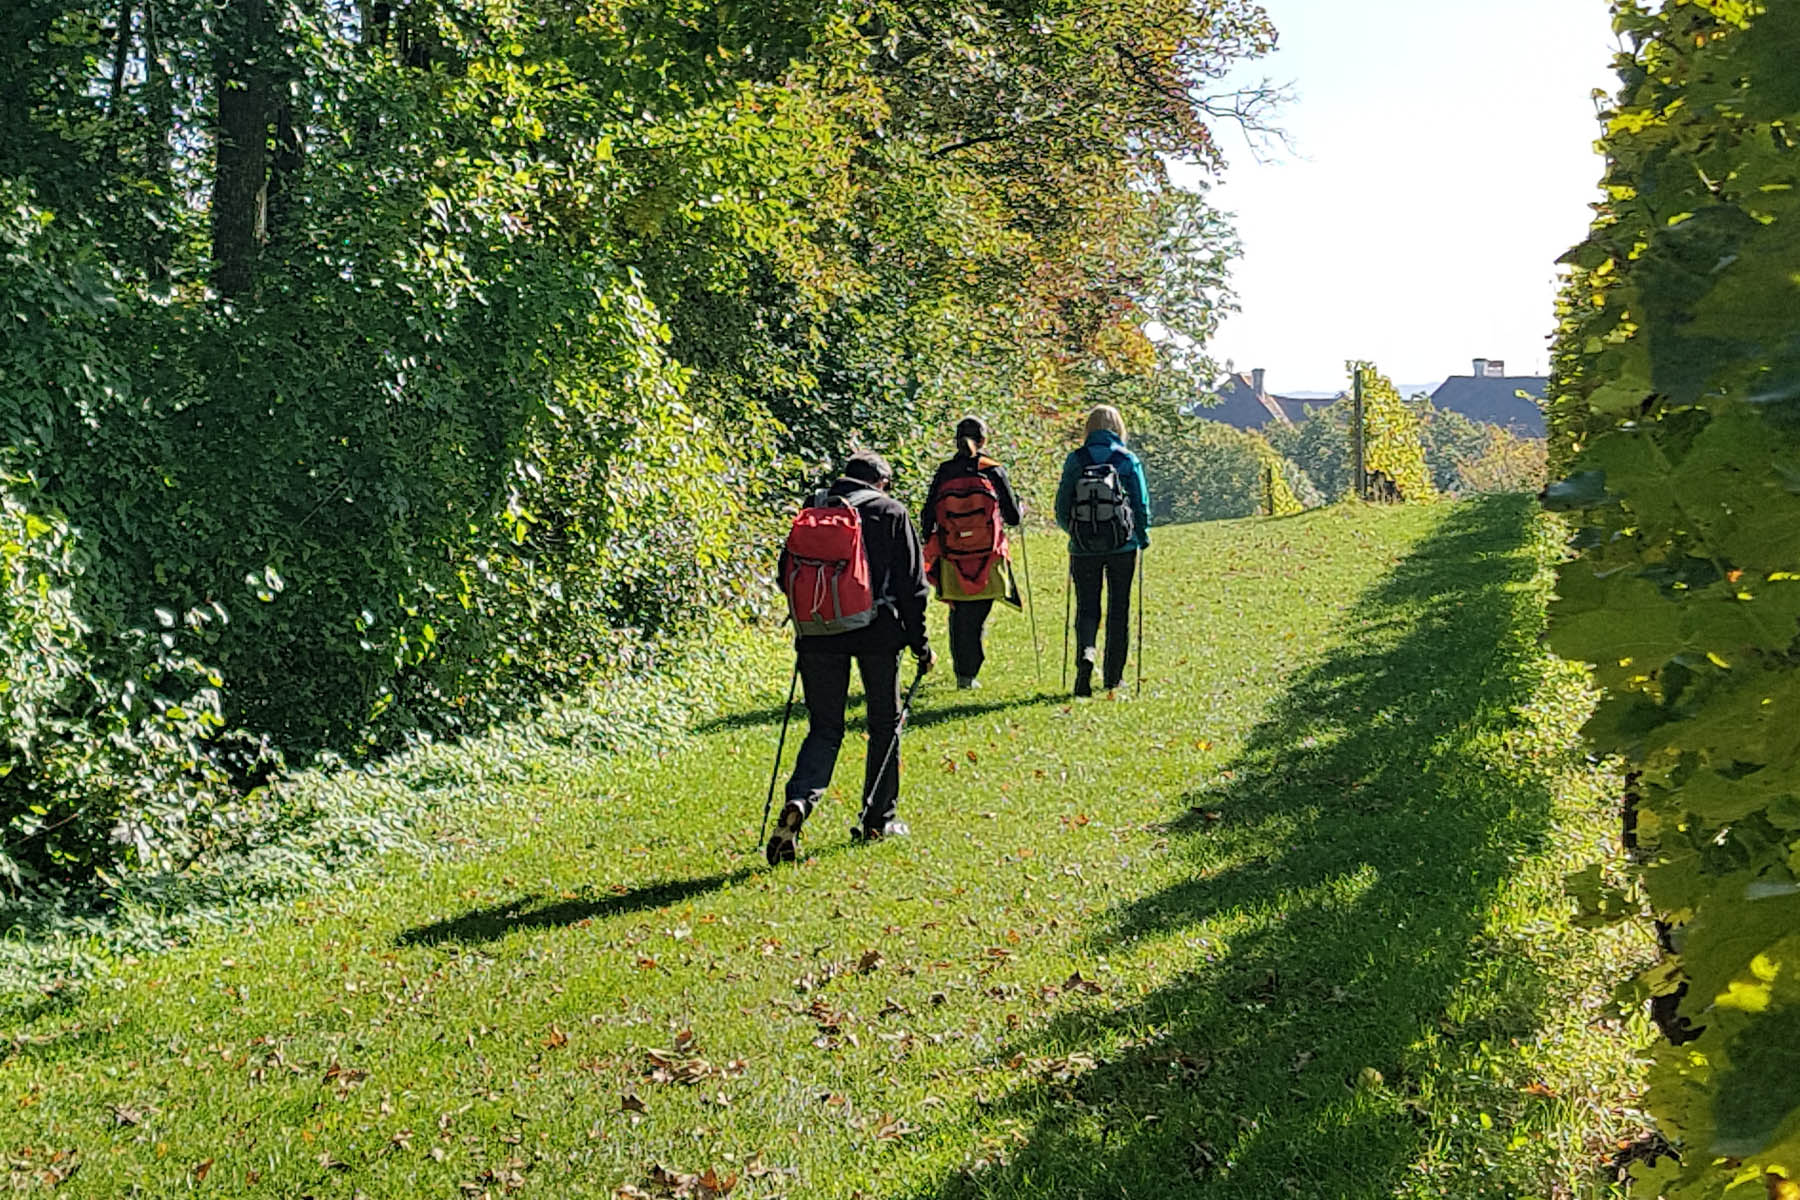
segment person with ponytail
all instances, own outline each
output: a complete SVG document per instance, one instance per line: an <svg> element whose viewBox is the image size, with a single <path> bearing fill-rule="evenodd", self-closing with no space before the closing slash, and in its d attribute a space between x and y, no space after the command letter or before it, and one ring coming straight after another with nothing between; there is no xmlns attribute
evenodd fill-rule
<svg viewBox="0 0 1800 1200"><path fill-rule="evenodd" d="M982 453L989 436L985 421L970 415L956 426L957 455L937 467L926 498L920 523L929 572L940 599L949 605L949 642L958 688L976 688L985 657L985 630L996 598L1018 605L1021 601L1011 570L1005 526L1019 527L1023 511L1003 466Z"/></svg>

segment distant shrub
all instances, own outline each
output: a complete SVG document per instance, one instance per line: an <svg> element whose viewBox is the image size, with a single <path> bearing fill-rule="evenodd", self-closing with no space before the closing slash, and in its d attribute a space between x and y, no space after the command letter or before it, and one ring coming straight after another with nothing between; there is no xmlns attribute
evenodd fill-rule
<svg viewBox="0 0 1800 1200"><path fill-rule="evenodd" d="M1279 456L1262 436L1221 423L1197 419L1185 419L1171 428L1144 434L1139 445L1158 523L1182 523L1244 517L1264 513L1286 516L1320 503L1318 490L1299 467Z"/></svg>
<svg viewBox="0 0 1800 1200"><path fill-rule="evenodd" d="M1548 448L1546 440L1520 437L1498 427L1486 427L1481 443L1472 454L1458 460L1456 466L1460 492L1468 493L1499 492L1541 492L1546 485Z"/></svg>

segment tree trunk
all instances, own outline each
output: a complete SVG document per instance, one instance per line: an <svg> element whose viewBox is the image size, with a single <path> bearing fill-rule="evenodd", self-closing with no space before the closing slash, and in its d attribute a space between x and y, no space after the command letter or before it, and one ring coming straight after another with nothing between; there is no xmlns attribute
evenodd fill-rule
<svg viewBox="0 0 1800 1200"><path fill-rule="evenodd" d="M269 60L271 45L268 0L222 0L217 9L219 18L215 64L218 105L217 141L212 206L213 287L224 298L248 296L255 287L257 258L266 229L269 124L274 112Z"/></svg>
<svg viewBox="0 0 1800 1200"><path fill-rule="evenodd" d="M120 121L126 71L132 41L132 24L133 0L120 0L111 78L109 115L115 123Z"/></svg>
<svg viewBox="0 0 1800 1200"><path fill-rule="evenodd" d="M297 121L292 92L286 80L280 80L276 87L274 142L270 161L265 238L278 238L287 226L289 216L296 204L295 187L305 158L304 125Z"/></svg>
<svg viewBox="0 0 1800 1200"><path fill-rule="evenodd" d="M174 84L161 55L161 31L157 21L157 0L144 0L145 109L146 113L143 148L145 174L158 196L149 206L150 226L143 249L145 277L153 283L165 283L171 276L175 242L176 187L170 138L174 125Z"/></svg>

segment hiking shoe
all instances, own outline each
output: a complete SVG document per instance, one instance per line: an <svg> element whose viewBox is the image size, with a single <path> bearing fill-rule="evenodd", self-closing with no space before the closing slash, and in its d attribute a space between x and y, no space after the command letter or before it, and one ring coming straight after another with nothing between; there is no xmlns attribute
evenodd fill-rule
<svg viewBox="0 0 1800 1200"><path fill-rule="evenodd" d="M872 842L891 837L904 837L910 835L910 828L905 822L898 819L891 819L880 826L869 827L858 824L853 825L851 831L852 840Z"/></svg>
<svg viewBox="0 0 1800 1200"><path fill-rule="evenodd" d="M1093 693L1092 678L1093 671L1090 663L1083 662L1078 665L1072 694L1077 697L1091 697Z"/></svg>
<svg viewBox="0 0 1800 1200"><path fill-rule="evenodd" d="M980 688L980 683L977 677L958 675L956 678L956 685L959 690L973 690Z"/></svg>
<svg viewBox="0 0 1800 1200"><path fill-rule="evenodd" d="M798 836L805 817L799 805L790 800L784 806L778 819L776 828L765 848L765 857L770 866L774 866L784 862L793 862L797 860L797 850Z"/></svg>

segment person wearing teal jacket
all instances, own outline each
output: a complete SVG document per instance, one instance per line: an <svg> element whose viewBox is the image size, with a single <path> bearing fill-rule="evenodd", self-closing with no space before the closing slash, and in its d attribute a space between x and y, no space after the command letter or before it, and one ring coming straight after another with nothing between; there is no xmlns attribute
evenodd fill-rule
<svg viewBox="0 0 1800 1200"><path fill-rule="evenodd" d="M1056 498L1056 515L1059 526L1069 533L1070 574L1075 594L1075 631L1078 653L1074 695L1092 696L1097 638L1102 616L1102 594L1105 590L1106 644L1103 687L1112 691L1122 683L1130 648L1131 595L1140 552L1149 548L1150 501L1140 460L1127 448L1124 421L1115 407L1096 406L1087 417L1084 444L1066 458ZM1085 470L1107 464L1113 466L1126 511L1115 516L1102 505L1098 523L1091 505L1078 513L1077 500Z"/></svg>

